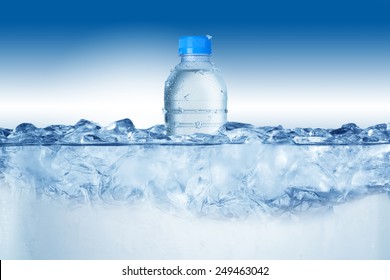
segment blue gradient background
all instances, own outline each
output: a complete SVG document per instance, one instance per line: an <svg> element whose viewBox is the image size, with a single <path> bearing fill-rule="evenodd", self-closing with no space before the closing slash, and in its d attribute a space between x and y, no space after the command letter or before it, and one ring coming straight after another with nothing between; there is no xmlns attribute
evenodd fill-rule
<svg viewBox="0 0 390 280"><path fill-rule="evenodd" d="M198 1L194 2L176 1L75 1L0 1L0 127L12 128L22 122L31 122L40 127L55 123L73 124L81 118L93 120L104 125L125 117L132 119L137 127L145 128L163 122L163 84L170 71L179 60L177 56L177 38L183 35L213 35L213 60L221 70L228 86L229 102L229 120L264 125L335 127L348 122L354 122L363 127L377 123L390 122L390 0L354 1L306 1L250 1L226 2Z"/></svg>

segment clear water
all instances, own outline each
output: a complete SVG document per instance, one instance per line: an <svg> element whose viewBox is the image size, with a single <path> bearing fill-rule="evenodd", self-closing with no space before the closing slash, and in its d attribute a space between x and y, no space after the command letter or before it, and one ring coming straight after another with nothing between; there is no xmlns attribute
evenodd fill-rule
<svg viewBox="0 0 390 280"><path fill-rule="evenodd" d="M124 119L105 127L83 119L73 126L55 125L40 129L31 124L22 124L14 129L0 129L0 258L51 259L103 259L226 258L322 258L390 258L390 126L384 123L363 129L349 123L337 129L262 127L239 123L227 123L224 131L216 135L198 134L183 136L168 136L163 124L146 129L136 129L130 120Z"/></svg>
<svg viewBox="0 0 390 280"><path fill-rule="evenodd" d="M172 71L165 84L164 105L165 122L169 134L217 133L220 128L226 123L227 113L227 91L225 83L220 75L219 70L212 65L208 56L191 56L187 55L182 57L182 62Z"/></svg>

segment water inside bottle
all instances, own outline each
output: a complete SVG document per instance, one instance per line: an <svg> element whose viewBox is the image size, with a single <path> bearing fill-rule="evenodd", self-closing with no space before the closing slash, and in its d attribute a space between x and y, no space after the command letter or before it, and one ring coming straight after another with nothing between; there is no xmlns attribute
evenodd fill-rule
<svg viewBox="0 0 390 280"><path fill-rule="evenodd" d="M226 114L227 92L225 84L222 78L217 72L213 70L195 69L197 70L181 70L177 71L170 77L166 83L165 92L165 121L167 126L168 133L175 134L211 133L217 133L220 128L226 121Z"/></svg>

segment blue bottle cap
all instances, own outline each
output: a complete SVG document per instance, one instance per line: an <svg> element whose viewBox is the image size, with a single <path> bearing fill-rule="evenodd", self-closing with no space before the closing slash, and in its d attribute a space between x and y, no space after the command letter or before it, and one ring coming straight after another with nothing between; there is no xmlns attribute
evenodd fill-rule
<svg viewBox="0 0 390 280"><path fill-rule="evenodd" d="M205 36L184 36L179 39L179 55L192 54L202 54L207 55L211 54L211 38L210 34Z"/></svg>

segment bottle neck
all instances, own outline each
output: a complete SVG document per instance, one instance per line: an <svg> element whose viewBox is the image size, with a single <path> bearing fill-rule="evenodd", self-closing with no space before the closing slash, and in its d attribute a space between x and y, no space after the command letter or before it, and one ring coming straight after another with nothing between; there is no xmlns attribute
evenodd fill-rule
<svg viewBox="0 0 390 280"><path fill-rule="evenodd" d="M184 54L186 55L180 55L181 59L181 62L210 62L210 59L211 55L204 54L200 55L188 54Z"/></svg>

